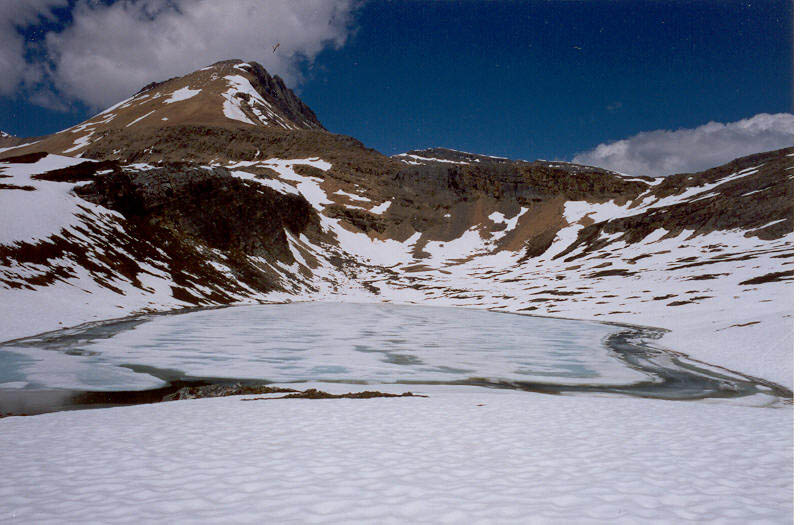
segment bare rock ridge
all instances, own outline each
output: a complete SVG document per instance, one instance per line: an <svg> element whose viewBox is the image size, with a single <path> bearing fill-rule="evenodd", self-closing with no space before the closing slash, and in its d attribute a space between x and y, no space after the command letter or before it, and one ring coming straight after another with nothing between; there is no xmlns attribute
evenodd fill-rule
<svg viewBox="0 0 800 525"><path fill-rule="evenodd" d="M278 75L271 76L260 64L250 61L246 67L255 77L254 87L258 93L275 105L294 122L309 128L325 129L314 113L291 89L287 88L282 79Z"/></svg>
<svg viewBox="0 0 800 525"><path fill-rule="evenodd" d="M16 146L24 143L27 140L20 137L14 136L3 131L0 131L0 148L8 148Z"/></svg>
<svg viewBox="0 0 800 525"><path fill-rule="evenodd" d="M792 314L780 293L791 285L793 262L793 152L791 148L747 156L702 172L661 177L631 176L565 162L513 160L440 148L420 149L388 158L353 138L327 132L313 112L279 79L257 64L231 60L145 87L132 97L65 131L32 140L0 136L0 207L16 210L12 225L0 240L0 292L10 298L2 303L37 305L55 287L90 308L92 295L118 307L112 313L241 302L349 297L358 300L400 300L650 324L677 322L687 325L706 315L730 321L720 332L742 325L766 330ZM40 209L53 209L49 229L38 227ZM81 307L67 313L82 321Z"/></svg>
<svg viewBox="0 0 800 525"><path fill-rule="evenodd" d="M507 158L476 154L445 148L438 147L436 148L429 148L422 150L411 150L405 153L393 156L398 159L411 164L416 163L433 163L437 162L454 163L480 162L493 163L504 163L515 162Z"/></svg>

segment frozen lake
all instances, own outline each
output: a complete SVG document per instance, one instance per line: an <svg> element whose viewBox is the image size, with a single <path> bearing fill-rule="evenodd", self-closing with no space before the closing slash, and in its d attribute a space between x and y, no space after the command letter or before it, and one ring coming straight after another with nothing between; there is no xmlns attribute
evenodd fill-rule
<svg viewBox="0 0 800 525"><path fill-rule="evenodd" d="M180 314L157 315L86 325L0 345L0 397L18 399L28 392L51 391L91 392L136 391L162 388L176 381L217 382L247 380L270 383L334 382L364 384L467 384L556 393L585 391L619 393L651 397L690 399L769 393L771 388L732 373L685 363L679 356L652 348L647 342L658 332L593 322L514 315L467 309L375 304L297 303L212 309Z"/></svg>

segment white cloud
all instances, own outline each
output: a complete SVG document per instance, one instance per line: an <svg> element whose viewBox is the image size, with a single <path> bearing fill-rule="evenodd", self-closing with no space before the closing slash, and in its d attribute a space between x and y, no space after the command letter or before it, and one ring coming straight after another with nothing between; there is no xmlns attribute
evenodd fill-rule
<svg viewBox="0 0 800 525"><path fill-rule="evenodd" d="M121 0L109 6L94 0L78 0L72 12L73 22L61 32L47 34L46 49L51 61L47 71L53 84L66 97L82 100L94 107L104 107L123 99L150 82L185 74L220 60L235 58L258 61L272 74L279 74L292 86L300 80L298 63L311 60L328 45L342 46L351 32L352 13L355 8L353 0L225 0ZM278 42L280 46L274 54L271 47Z"/></svg>
<svg viewBox="0 0 800 525"><path fill-rule="evenodd" d="M27 64L25 58L25 41L18 29L36 24L42 18L52 18L51 9L68 5L66 0L26 0L22 1L8 0L0 0L0 95L12 95L22 82L34 82L40 78L41 72L40 68L36 65Z"/></svg>
<svg viewBox="0 0 800 525"><path fill-rule="evenodd" d="M747 119L725 124L712 121L694 129L660 130L642 132L630 138L614 142L601 144L592 150L579 153L573 158L573 162L595 166L633 175L652 175L656 176L704 170L730 161L737 157L793 145L793 115L785 113L775 114L759 114Z"/></svg>

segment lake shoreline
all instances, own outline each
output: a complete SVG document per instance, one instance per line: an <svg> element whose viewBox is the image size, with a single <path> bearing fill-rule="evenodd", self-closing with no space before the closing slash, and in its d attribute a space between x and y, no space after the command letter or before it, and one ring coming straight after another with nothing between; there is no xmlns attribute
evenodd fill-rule
<svg viewBox="0 0 800 525"><path fill-rule="evenodd" d="M642 381L632 384L615 386L584 384L572 385L552 383L472 379L468 381L454 381L449 384L520 390L554 395L588 393L621 395L647 398L684 400L738 397L755 394L766 394L774 397L777 403L793 403L793 394L790 390L769 381L694 360L690 356L652 345L667 331L659 328L611 322L588 321L619 328L602 343L630 367L649 375L659 377L659 381ZM418 381L399 381L395 383L381 383L353 380L336 381L312 380L286 383L253 378L191 376L180 371L141 365L119 365L135 372L148 374L162 381L164 386L148 389L103 391L70 389L0 390L0 416L31 415L43 413L163 402L181 389L211 386L237 387L284 386L300 386L310 382L350 384L354 386L372 385L375 389L387 384L424 385L432 382ZM32 340L47 341L67 337L79 337L82 333L99 329L106 336L158 318L228 308L242 308L248 305L229 307L190 308L129 316L101 321L94 321L66 329L51 331L2 343L0 347L11 344L24 344ZM528 318L555 319L548 316L532 315L522 312L500 312L484 310L493 313L509 313ZM448 384L442 381L431 384ZM268 303L274 305L287 303Z"/></svg>

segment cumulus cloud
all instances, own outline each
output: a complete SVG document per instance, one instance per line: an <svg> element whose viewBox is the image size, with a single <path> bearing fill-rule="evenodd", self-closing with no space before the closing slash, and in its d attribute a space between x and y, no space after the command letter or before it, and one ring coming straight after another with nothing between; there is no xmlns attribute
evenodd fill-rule
<svg viewBox="0 0 800 525"><path fill-rule="evenodd" d="M785 113L775 114L759 114L747 119L729 123L710 122L694 129L660 130L643 132L627 139L602 144L589 151L582 152L573 157L573 162L601 167L628 174L661 176L676 173L701 171L730 161L737 157L793 145L793 115Z"/></svg>
<svg viewBox="0 0 800 525"><path fill-rule="evenodd" d="M123 99L150 82L184 74L220 60L235 58L262 63L270 73L281 75L291 87L300 81L301 64L313 62L315 56L327 46L342 47L352 30L352 18L355 0L242 0L230 1L208 0L120 0L110 5L96 0L77 0L72 9L72 22L61 31L48 33L44 44L46 63L25 63L23 45L17 31L0 30L5 40L0 42L0 66L7 71L31 70L40 67L53 88L69 99L81 100L96 108L107 106ZM47 11L49 7L66 4L68 0L28 0L24 2L0 1L5 13L0 18L0 24L18 24ZM21 73L15 81L1 80L0 89L13 90L21 80ZM273 54L272 46L279 41L281 47Z"/></svg>
<svg viewBox="0 0 800 525"><path fill-rule="evenodd" d="M41 78L41 68L36 64L28 64L25 59L26 44L22 35L19 30L28 26L37 24L42 19L52 19L52 9L67 6L68 0L39 0L11 1L0 1L0 95L12 95L22 82L32 83Z"/></svg>

